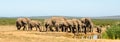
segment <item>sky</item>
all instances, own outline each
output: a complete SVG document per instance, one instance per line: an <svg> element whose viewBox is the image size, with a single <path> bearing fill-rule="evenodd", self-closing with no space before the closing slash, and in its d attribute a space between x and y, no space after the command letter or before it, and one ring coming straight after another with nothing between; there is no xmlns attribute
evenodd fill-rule
<svg viewBox="0 0 120 42"><path fill-rule="evenodd" d="M74 16L89 17L103 16L107 16L120 15L120 0L0 0L0 17L10 17L25 16Z"/></svg>

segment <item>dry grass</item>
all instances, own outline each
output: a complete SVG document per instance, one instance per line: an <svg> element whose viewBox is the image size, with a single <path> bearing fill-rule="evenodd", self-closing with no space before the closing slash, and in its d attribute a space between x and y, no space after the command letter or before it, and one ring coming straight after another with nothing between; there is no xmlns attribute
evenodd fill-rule
<svg viewBox="0 0 120 42"><path fill-rule="evenodd" d="M15 26L0 26L0 42L120 42L120 40L115 40L101 39L95 39L97 40L89 39L78 39L72 38L73 34L60 32L59 33L57 32L45 32L31 31L21 31L23 30L17 31ZM67 36L67 37L66 38L66 36Z"/></svg>

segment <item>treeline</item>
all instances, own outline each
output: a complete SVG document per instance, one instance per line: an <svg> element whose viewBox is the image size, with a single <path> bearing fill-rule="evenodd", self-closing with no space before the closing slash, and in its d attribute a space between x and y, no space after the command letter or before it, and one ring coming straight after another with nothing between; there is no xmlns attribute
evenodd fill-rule
<svg viewBox="0 0 120 42"><path fill-rule="evenodd" d="M95 25L109 25L107 24L112 25L116 23L116 22L120 21L120 20L117 20L113 19L115 20L109 19L94 19L92 20ZM0 18L0 25L15 25L16 19L18 18ZM42 26L44 22L44 19L32 19L34 20L38 20L42 22Z"/></svg>

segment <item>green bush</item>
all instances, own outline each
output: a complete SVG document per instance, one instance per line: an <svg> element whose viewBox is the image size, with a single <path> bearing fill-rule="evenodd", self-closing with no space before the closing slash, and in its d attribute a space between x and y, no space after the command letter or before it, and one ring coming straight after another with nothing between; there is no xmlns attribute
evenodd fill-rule
<svg viewBox="0 0 120 42"><path fill-rule="evenodd" d="M103 38L116 39L120 39L120 26L118 25L113 25L113 26L107 29L105 34L104 32L103 34Z"/></svg>

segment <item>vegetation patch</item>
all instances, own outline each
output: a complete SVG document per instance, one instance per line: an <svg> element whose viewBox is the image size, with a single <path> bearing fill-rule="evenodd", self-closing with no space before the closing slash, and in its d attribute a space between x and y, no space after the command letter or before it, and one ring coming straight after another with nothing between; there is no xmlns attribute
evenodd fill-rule
<svg viewBox="0 0 120 42"><path fill-rule="evenodd" d="M115 25L111 26L111 27L107 29L105 33L104 32L102 36L103 38L112 39L120 39L120 26L118 25Z"/></svg>

